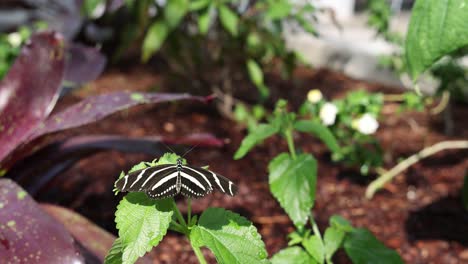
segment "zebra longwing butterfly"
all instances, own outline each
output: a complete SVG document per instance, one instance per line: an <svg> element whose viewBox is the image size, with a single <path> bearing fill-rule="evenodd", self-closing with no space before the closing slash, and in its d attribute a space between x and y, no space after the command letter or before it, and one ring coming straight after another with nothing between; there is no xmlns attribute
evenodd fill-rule
<svg viewBox="0 0 468 264"><path fill-rule="evenodd" d="M118 180L115 185L118 190L126 192L130 191L137 192L144 192L153 199L161 199L175 196L180 193L185 196L198 198L206 195L212 192L214 188L228 195L234 196L237 191L237 186L230 180L209 170L183 165L180 157L175 164L171 164L159 165L132 172Z"/></svg>

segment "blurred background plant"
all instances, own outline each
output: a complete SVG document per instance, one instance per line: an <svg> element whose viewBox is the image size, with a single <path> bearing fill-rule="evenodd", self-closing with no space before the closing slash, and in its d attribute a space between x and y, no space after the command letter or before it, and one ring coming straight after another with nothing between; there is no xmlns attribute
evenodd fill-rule
<svg viewBox="0 0 468 264"><path fill-rule="evenodd" d="M454 127L451 111L451 103L456 101L465 103L468 102L468 67L460 61L468 54L468 48L462 46L451 51L442 53L434 63L427 62L429 70L425 73L437 81L438 85L433 97L440 98L441 102L432 112L436 114L443 112L444 116L445 133L452 136ZM380 66L390 69L400 76L405 84L410 85L408 80L412 70L408 68L404 51L406 46L416 42L416 40L409 40L400 34L390 29L390 20L394 14L391 8L390 2L385 0L369 0L367 6L369 15L367 24L376 30L378 36L381 36L395 47L395 51L390 55L386 55L380 56ZM417 13L414 18L415 24L420 23L425 19L423 13ZM424 12L429 12L429 9L436 8L437 4L429 4ZM408 34L411 38L415 38L417 34ZM456 26L456 21L454 24L445 26ZM428 34L425 38L432 37ZM434 54L438 52L434 48Z"/></svg>
<svg viewBox="0 0 468 264"><path fill-rule="evenodd" d="M222 101L221 111L232 118L233 105L231 97L242 96L242 89L258 88L258 96L240 98L251 103L265 100L270 94L265 79L265 73L279 71L284 78L288 78L297 65L302 63L300 55L288 49L283 38L285 24L290 25L299 30L314 34L313 20L314 8L310 3L300 4L285 0L278 1L266 0L257 1L211 0L178 0L165 2L144 0L142 1L126 1L124 6L112 13L106 13L94 22L102 28L110 26L117 35L103 42L104 48L108 47L115 61L124 58L129 48L141 54L142 62L148 62L154 56L158 57L158 62L163 64L171 76L168 80L173 88L197 94L216 93ZM104 1L88 0L84 6L85 12L89 17L103 9ZM251 85L245 87L246 80L250 80Z"/></svg>

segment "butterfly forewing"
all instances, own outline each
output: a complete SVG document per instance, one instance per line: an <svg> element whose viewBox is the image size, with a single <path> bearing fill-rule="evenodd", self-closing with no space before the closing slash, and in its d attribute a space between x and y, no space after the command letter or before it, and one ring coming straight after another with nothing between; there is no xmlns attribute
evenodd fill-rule
<svg viewBox="0 0 468 264"><path fill-rule="evenodd" d="M184 166L184 170L192 173L190 174L193 175L199 175L198 177L202 178L206 181L208 181L211 188L215 188L222 192L227 194L233 196L237 193L237 186L231 181L225 177L208 170L205 169L186 166ZM200 176L201 175L205 176L204 177ZM194 171L196 172L198 173L194 173Z"/></svg>
<svg viewBox="0 0 468 264"><path fill-rule="evenodd" d="M150 188L152 184L163 176L172 172L177 171L176 166L171 164L164 165L160 165L152 167L147 168L133 172L123 177L116 182L116 186L118 190L123 191L144 191Z"/></svg>

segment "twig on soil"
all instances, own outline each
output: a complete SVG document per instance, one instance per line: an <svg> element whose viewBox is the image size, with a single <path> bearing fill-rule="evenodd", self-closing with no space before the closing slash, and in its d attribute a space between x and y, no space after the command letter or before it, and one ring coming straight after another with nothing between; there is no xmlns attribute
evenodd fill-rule
<svg viewBox="0 0 468 264"><path fill-rule="evenodd" d="M432 155L440 151L448 149L463 149L468 148L468 140L461 140L457 141L443 141L435 144L426 148L404 160L388 171L369 184L369 186L367 187L365 195L367 199L371 199L375 193L383 187L387 183L402 172L412 165L427 157Z"/></svg>
<svg viewBox="0 0 468 264"><path fill-rule="evenodd" d="M441 100L438 105L431 109L430 112L432 115L436 115L440 113L446 108L450 101L450 93L449 91L445 91L442 93L442 97Z"/></svg>

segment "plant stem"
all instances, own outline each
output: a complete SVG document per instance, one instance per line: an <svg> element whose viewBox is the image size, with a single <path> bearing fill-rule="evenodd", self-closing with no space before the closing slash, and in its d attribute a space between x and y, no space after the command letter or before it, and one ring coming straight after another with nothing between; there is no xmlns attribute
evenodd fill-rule
<svg viewBox="0 0 468 264"><path fill-rule="evenodd" d="M415 154L404 160L372 182L368 186L365 195L367 199L371 199L376 192L395 177L402 172L412 165L425 158L445 149L464 149L468 148L468 140L460 140L458 141L443 141L428 147Z"/></svg>
<svg viewBox="0 0 468 264"><path fill-rule="evenodd" d="M171 230L184 234L187 234L187 232L186 228L177 222L173 220L172 219L171 224L173 226L170 226Z"/></svg>
<svg viewBox="0 0 468 264"><path fill-rule="evenodd" d="M191 223L191 198L187 198L187 222L189 226Z"/></svg>
<svg viewBox="0 0 468 264"><path fill-rule="evenodd" d="M207 264L207 262L200 248L195 246L191 243L190 243L195 254L200 264Z"/></svg>
<svg viewBox="0 0 468 264"><path fill-rule="evenodd" d="M186 224L185 220L177 206L177 204L176 204L174 199L172 199L174 210L174 211L179 222L179 224L180 224L186 228L187 226L187 222Z"/></svg>
<svg viewBox="0 0 468 264"><path fill-rule="evenodd" d="M310 223L311 223L314 234L319 238L322 242L323 244L323 240L319 229L318 228L318 227L314 219L313 213L311 211L310 219Z"/></svg>
<svg viewBox="0 0 468 264"><path fill-rule="evenodd" d="M296 159L296 153L293 139L292 132L292 128L288 128L285 132L285 136L287 141L289 150L291 154L292 159Z"/></svg>

